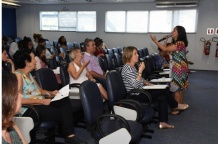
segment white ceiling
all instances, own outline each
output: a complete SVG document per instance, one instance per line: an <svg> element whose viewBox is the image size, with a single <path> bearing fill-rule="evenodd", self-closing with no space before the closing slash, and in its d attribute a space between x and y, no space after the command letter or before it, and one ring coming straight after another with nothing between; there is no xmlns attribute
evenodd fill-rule
<svg viewBox="0 0 220 144"><path fill-rule="evenodd" d="M1 1L14 2L18 4L68 4L85 3L124 3L141 2L153 2L156 0L3 0Z"/></svg>

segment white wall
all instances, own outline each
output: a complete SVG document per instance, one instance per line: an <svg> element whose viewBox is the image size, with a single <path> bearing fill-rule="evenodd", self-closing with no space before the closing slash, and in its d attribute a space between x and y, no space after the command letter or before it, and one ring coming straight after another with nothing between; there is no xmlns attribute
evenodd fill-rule
<svg viewBox="0 0 220 144"><path fill-rule="evenodd" d="M102 38L109 48L116 47L120 47L132 45L138 47L136 48L148 47L150 53L157 52L157 48L155 44L151 41L149 34L141 34L107 33L104 32L105 20L105 12L109 10L156 10L155 3L130 3L128 4L85 4L63 5L24 5L16 10L17 26L17 36L20 37L27 36L33 38L33 33L42 33L43 37L49 39L51 43L53 40L57 40L61 35L65 36L68 42L75 42L73 41L82 42L86 38L91 38L93 39L98 36ZM208 70L218 70L218 58L215 58L216 43L212 43L210 54L208 57L203 54L203 43L199 41L202 36L206 39L210 39L217 35L208 36L206 33L207 28L218 28L218 0L200 0L198 11L198 29L196 34L187 34L189 43L188 50L189 50L188 59L194 62L194 65L190 66L191 69ZM39 11L61 11L63 7L67 7L71 11L77 11L90 10L97 11L97 32L93 33L65 32L58 32L40 31L39 26ZM166 34L154 34L158 39L163 37Z"/></svg>

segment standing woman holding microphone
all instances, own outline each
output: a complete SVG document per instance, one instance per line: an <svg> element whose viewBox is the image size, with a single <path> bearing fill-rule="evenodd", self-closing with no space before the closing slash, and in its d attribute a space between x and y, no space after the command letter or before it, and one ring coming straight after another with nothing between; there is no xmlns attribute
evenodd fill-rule
<svg viewBox="0 0 220 144"><path fill-rule="evenodd" d="M173 80L171 84L171 91L174 92L174 97L178 103L183 103L183 89L187 89L188 87L188 69L186 55L186 47L188 46L188 42L186 32L184 27L180 26L177 26L173 29L172 34L172 40L171 45L167 46L167 37L165 40L163 45L158 42L155 36L151 35L150 34L151 38L158 47L162 50L166 52L171 52L173 62L174 62L172 69L172 76ZM177 110L175 114L177 114L180 112L178 111Z"/></svg>

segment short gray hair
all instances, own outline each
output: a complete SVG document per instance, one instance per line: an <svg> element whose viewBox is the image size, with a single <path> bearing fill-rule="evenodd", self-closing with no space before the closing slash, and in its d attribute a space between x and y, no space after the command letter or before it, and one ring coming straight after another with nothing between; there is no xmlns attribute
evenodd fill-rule
<svg viewBox="0 0 220 144"><path fill-rule="evenodd" d="M75 59L76 55L75 57L74 51L75 53L76 51L81 49L79 48L73 48L69 54L69 55L71 59Z"/></svg>

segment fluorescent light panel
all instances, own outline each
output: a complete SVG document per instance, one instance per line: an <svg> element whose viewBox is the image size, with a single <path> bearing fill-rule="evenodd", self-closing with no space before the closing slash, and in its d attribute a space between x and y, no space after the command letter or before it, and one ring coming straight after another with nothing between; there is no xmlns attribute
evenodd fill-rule
<svg viewBox="0 0 220 144"><path fill-rule="evenodd" d="M21 6L21 5L14 3L10 2L2 1L2 5L3 4L14 6Z"/></svg>

